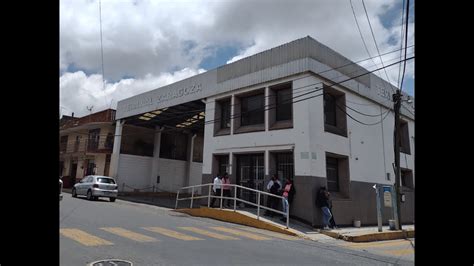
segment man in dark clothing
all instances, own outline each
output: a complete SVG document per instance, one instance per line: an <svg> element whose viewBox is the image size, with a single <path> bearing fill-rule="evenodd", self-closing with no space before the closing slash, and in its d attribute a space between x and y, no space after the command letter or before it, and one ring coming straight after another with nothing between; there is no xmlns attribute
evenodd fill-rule
<svg viewBox="0 0 474 266"><path fill-rule="evenodd" d="M272 178L267 185L267 189L271 194L278 195L281 188L281 184L276 175L273 175ZM271 196L267 196L267 207L274 209L278 208L279 199L275 197ZM266 210L265 215L272 217L274 216L274 212Z"/></svg>
<svg viewBox="0 0 474 266"><path fill-rule="evenodd" d="M332 215L332 214L329 208L330 204L329 203L329 199L330 195L328 191L327 192L326 187L321 187L317 193L316 204L322 210L323 214L323 229L325 230L329 230L329 220L331 219Z"/></svg>

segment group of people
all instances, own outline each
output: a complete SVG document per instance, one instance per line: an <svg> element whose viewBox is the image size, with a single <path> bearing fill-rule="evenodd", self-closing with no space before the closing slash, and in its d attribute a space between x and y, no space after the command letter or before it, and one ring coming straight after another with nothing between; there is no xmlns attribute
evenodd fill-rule
<svg viewBox="0 0 474 266"><path fill-rule="evenodd" d="M290 178L286 178L284 186L282 186L277 176L278 175L273 175L266 188L269 193L279 196L283 196L282 203L282 211L286 214L290 203L292 203L296 190L294 186L293 182ZM279 198L270 196L267 199L267 207L274 209L278 209L279 205ZM274 216L274 212L266 210L265 215L272 217ZM286 221L284 214L281 220Z"/></svg>
<svg viewBox="0 0 474 266"><path fill-rule="evenodd" d="M213 185L213 189L212 187L215 196L219 196L228 197L228 198L232 197L231 194L230 179L227 173L222 174L224 175L219 175L219 174L214 178ZM231 205L231 200L229 199L223 199L223 203L222 203L224 207L230 207ZM210 206L213 207L216 199L217 198L213 197Z"/></svg>
<svg viewBox="0 0 474 266"><path fill-rule="evenodd" d="M266 187L267 191L272 194L284 197L281 201L282 211L286 214L290 204L292 203L296 191L292 179L287 178L283 187L276 174L272 176ZM316 206L320 208L323 214L323 229L327 230L331 228L335 229L337 228L332 211L332 202L330 198L330 193L323 185L318 191L316 197ZM222 196L228 199L223 199L222 203L223 207L231 207L231 192L230 179L227 173L222 174L224 175L217 175L214 179L213 186L213 190L215 197L213 197L210 206L213 208L216 198ZM267 207L277 210L279 206L280 199L272 196L267 196ZM264 215L272 217L274 216L274 212L267 210ZM286 215L282 215L281 221L286 221Z"/></svg>

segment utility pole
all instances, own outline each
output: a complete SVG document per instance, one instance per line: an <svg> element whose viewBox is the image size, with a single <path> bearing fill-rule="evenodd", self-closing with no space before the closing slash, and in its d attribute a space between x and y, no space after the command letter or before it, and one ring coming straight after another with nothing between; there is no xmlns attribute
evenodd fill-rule
<svg viewBox="0 0 474 266"><path fill-rule="evenodd" d="M395 183L396 203L395 218L398 226L397 230L402 230L401 215L401 204L400 181L400 173L401 175L400 166L400 113L401 101L402 97L400 89L397 89L396 93L393 95L395 122L394 136L395 170L394 168L395 174Z"/></svg>

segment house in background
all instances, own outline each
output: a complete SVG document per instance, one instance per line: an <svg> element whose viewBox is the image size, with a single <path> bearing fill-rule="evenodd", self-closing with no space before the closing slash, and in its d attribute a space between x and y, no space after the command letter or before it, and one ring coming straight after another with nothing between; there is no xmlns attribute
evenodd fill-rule
<svg viewBox="0 0 474 266"><path fill-rule="evenodd" d="M60 120L60 128L59 175L63 177L64 187L70 187L75 183L81 180L84 176L92 174L105 175L109 175L110 160L113 147L115 124L115 110L111 109L103 110L83 117L74 117L74 112L71 117L64 115Z"/></svg>

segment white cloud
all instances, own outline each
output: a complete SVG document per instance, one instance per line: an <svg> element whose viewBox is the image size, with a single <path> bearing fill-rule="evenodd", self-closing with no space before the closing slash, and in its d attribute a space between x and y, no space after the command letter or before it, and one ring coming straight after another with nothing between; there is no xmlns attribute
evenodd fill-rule
<svg viewBox="0 0 474 266"><path fill-rule="evenodd" d="M198 72L199 66L203 59L211 53L210 47L231 45L240 49L238 54L227 61L232 62L239 59L305 36L309 35L352 60L360 60L368 57L361 41L353 16L349 1L313 0L260 0L192 1L184 0L128 1L102 0L102 14L105 78L107 82L106 92L102 91L100 44L99 5L97 0L60 0L60 45L61 93L68 93L66 98L61 97L61 105L70 108L77 108L77 113L94 103L105 102L113 98L116 101L162 85L184 75ZM385 1L367 0L365 2L381 53L399 48L400 34L400 25L396 18L392 28L385 28L379 18L399 2L393 0ZM372 56L376 51L361 2L353 1L358 20ZM391 82L395 82L398 75L398 66L387 69ZM407 65L408 76L413 77L413 62ZM390 63L389 59L396 58L395 54L384 56L384 62ZM361 63L365 67L373 70L372 61ZM413 44L413 24L410 24L410 44ZM73 69L73 73L64 72L68 69ZM85 75L83 72L99 74ZM178 69L187 69L184 73ZM395 42L388 42L392 38Z"/></svg>
<svg viewBox="0 0 474 266"><path fill-rule="evenodd" d="M148 73L144 78L136 79L123 79L114 83L106 83L105 90L102 84L102 76L95 74L87 76L83 71L71 73L66 73L60 77L60 90L61 113L71 115L71 112L75 112L76 117L90 114L86 107L94 106L93 112L100 111L110 107L115 109L118 101L144 92L182 80L191 76L205 72L203 69L192 69L186 68L172 73L165 73L156 76Z"/></svg>

